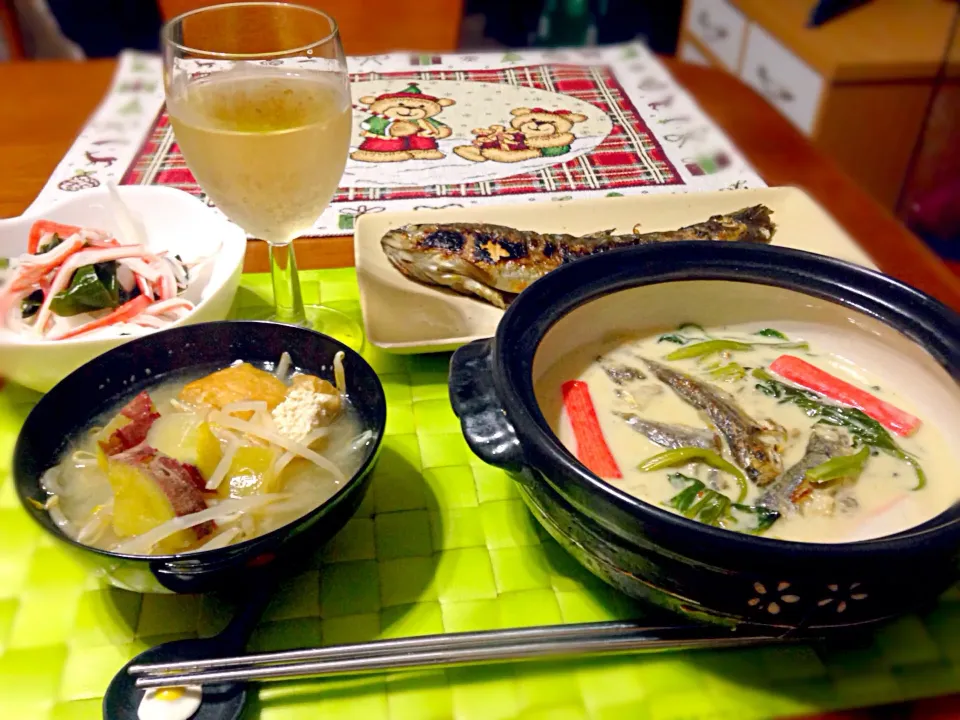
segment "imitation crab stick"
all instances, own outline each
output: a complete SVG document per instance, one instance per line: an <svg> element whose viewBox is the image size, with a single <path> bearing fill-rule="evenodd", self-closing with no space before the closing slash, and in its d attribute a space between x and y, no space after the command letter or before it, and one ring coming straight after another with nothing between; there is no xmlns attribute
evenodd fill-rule
<svg viewBox="0 0 960 720"><path fill-rule="evenodd" d="M54 297L68 286L73 276L74 272L85 265L100 263L130 257L142 257L150 255L147 250L134 246L121 246L116 248L92 250L84 250L69 257L60 267L55 276L50 288L38 313L35 325L36 331L41 334L45 332L48 323L51 318L51 311L50 307Z"/></svg>
<svg viewBox="0 0 960 720"><path fill-rule="evenodd" d="M562 386L563 402L577 442L577 457L586 467L600 477L617 479L622 478L622 474L603 436L587 383L577 380L566 381Z"/></svg>
<svg viewBox="0 0 960 720"><path fill-rule="evenodd" d="M80 227L42 219L36 221L30 229L28 237L28 252L35 255L41 239L48 234L55 234L64 239L80 231Z"/></svg>
<svg viewBox="0 0 960 720"><path fill-rule="evenodd" d="M62 340L78 336L108 326L123 322L127 322L139 315L153 302L142 294L120 306L107 315L66 331L50 339Z"/></svg>
<svg viewBox="0 0 960 720"><path fill-rule="evenodd" d="M149 315L159 315L184 310L190 311L194 309L193 303L182 298L174 298L155 302L147 308L144 312Z"/></svg>
<svg viewBox="0 0 960 720"><path fill-rule="evenodd" d="M771 371L800 386L821 394L828 398L858 409L884 426L901 436L909 436L917 430L921 423L920 419L833 375L795 356L781 355L768 367Z"/></svg>

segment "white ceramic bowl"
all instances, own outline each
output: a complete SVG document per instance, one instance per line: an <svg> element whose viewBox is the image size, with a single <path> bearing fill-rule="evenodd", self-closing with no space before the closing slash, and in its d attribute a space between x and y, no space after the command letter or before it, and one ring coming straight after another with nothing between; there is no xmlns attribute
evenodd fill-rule
<svg viewBox="0 0 960 720"><path fill-rule="evenodd" d="M211 260L202 266L183 296L195 304L196 308L171 326L226 319L240 281L246 244L245 233L187 193L170 188L158 187L124 186L119 188L122 199L145 225L149 248L181 255L185 260L216 254ZM131 336L82 338L53 341L27 338L0 327L0 376L44 393L73 370L100 354L129 340ZM27 251L28 230L40 218L120 233L106 189L86 192L46 209L16 218L0 221L0 257L15 257Z"/></svg>

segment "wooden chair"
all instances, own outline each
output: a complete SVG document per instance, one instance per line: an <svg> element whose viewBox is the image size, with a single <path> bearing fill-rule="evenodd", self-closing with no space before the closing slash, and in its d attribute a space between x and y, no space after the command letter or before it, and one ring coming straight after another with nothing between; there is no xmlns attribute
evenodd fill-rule
<svg viewBox="0 0 960 720"><path fill-rule="evenodd" d="M463 0L296 0L300 4L319 8L334 17L338 23L345 52L349 55L377 54L400 50L425 51L451 51L457 49L463 10ZM165 20L192 9L217 4L217 0L159 0L161 14Z"/></svg>

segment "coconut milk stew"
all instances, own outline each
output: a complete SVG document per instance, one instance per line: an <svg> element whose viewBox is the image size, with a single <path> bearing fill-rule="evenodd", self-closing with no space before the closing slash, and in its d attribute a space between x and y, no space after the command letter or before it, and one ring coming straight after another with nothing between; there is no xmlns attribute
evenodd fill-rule
<svg viewBox="0 0 960 720"><path fill-rule="evenodd" d="M691 324L650 336L620 338L565 354L536 380L536 391L543 414L562 443L589 468L617 488L652 504L717 527L792 541L813 542L848 542L892 534L920 524L947 509L959 496L955 479L956 458L939 429L920 417L908 398L894 388L903 386L899 379L875 376L825 348L805 342L802 324L790 323L789 330L746 324L704 328Z"/></svg>

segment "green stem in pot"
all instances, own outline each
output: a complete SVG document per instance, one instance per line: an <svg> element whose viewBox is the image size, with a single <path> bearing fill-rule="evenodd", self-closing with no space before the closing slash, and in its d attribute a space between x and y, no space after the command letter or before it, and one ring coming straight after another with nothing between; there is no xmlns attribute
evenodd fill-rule
<svg viewBox="0 0 960 720"><path fill-rule="evenodd" d="M865 445L858 451L850 455L844 455L832 458L808 470L805 475L805 479L815 484L819 484L846 477L856 478L860 475L870 455L869 447Z"/></svg>
<svg viewBox="0 0 960 720"><path fill-rule="evenodd" d="M686 517L717 527L741 530L753 534L760 534L769 528L780 516L779 512L760 506L750 506L739 503L734 503L726 496L709 488L700 480L678 473L674 473L669 476L670 483L681 490L667 502L668 506L676 510ZM731 524L739 527L732 528Z"/></svg>
<svg viewBox="0 0 960 720"><path fill-rule="evenodd" d="M665 356L666 360L673 361L705 356L725 351L746 351L751 350L753 346L747 343L732 340L718 339L714 339L685 346L674 351Z"/></svg>
<svg viewBox="0 0 960 720"><path fill-rule="evenodd" d="M693 462L701 462L713 468L731 475L736 479L739 491L736 503L742 503L746 497L748 489L747 479L744 472L712 450L694 447L683 447L662 452L647 459L638 466L639 471L648 472L683 465Z"/></svg>

